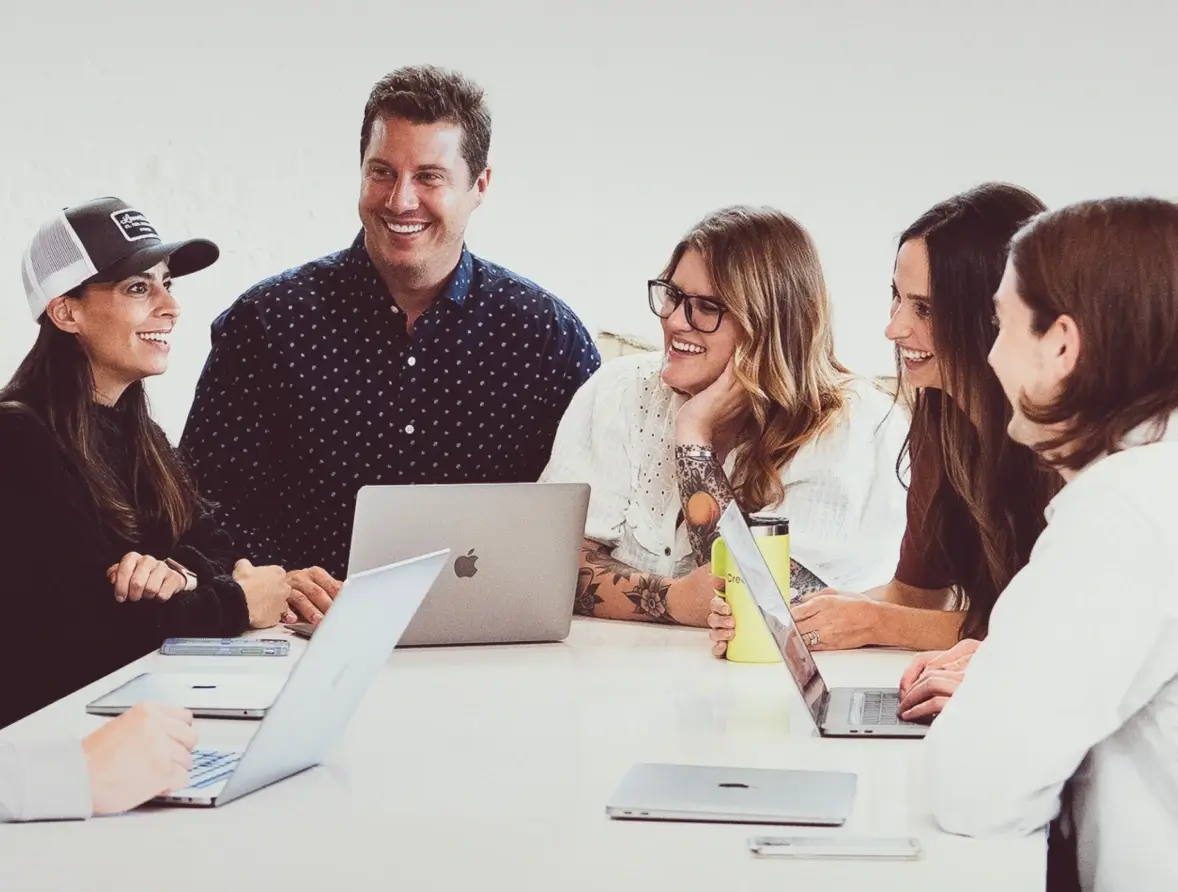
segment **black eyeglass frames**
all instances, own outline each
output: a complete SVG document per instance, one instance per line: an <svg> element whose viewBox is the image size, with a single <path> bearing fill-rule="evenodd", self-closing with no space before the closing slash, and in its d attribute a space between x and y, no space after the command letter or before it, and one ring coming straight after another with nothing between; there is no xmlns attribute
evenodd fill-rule
<svg viewBox="0 0 1178 892"><path fill-rule="evenodd" d="M651 310L661 318L669 318L682 303L685 307L685 316L689 326L701 333L712 333L717 330L727 309L711 298L697 295L688 295L672 284L662 280L649 280L648 285L648 297Z"/></svg>

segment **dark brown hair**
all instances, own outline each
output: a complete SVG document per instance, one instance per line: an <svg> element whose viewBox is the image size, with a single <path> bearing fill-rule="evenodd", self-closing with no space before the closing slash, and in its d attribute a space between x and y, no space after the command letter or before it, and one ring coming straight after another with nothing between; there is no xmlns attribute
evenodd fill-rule
<svg viewBox="0 0 1178 892"><path fill-rule="evenodd" d="M199 512L195 487L161 430L152 422L142 381L133 383L120 398L130 459L132 491L128 492L103 456L91 366L75 336L59 329L46 315L41 317L38 339L0 394L0 406L9 411L31 411L52 432L85 482L104 529L125 541L135 542L147 527L163 524L175 541L192 526Z"/></svg>
<svg viewBox="0 0 1178 892"><path fill-rule="evenodd" d="M361 160L370 141L373 123L377 117L401 118L417 124L453 123L462 129L461 152L468 165L472 184L487 166L491 135L491 116L481 87L459 73L429 65L402 67L384 77L374 85L365 106L360 143Z"/></svg>
<svg viewBox="0 0 1178 892"><path fill-rule="evenodd" d="M1060 426L1062 433L1033 447L1053 466L1078 470L1102 454L1118 452L1127 433L1151 420L1163 418L1178 408L1178 204L1154 198L1112 198L1078 203L1037 217L1014 238L1010 254L1020 298L1033 310L1032 330L1043 336L1061 315L1071 317L1080 333L1081 347L1076 363L1056 399L1049 405L1035 406L1022 399L1021 411L1030 422Z"/></svg>
<svg viewBox="0 0 1178 892"><path fill-rule="evenodd" d="M1045 209L1043 203L1027 190L1005 183L987 183L933 206L902 234L900 243L923 238L929 255L931 320L934 350L944 390L918 390L915 395L912 424L897 470L907 456L913 465L920 463L923 475L935 480L921 536L952 572L956 605L966 610L960 637L984 637L993 605L1006 585L1028 560L1032 546L1045 525L1044 510L1061 481L1039 463L1032 451L1011 441L1006 430L1013 412L986 359L997 334L993 324L993 297L1004 272L1011 237L1027 219Z"/></svg>
<svg viewBox="0 0 1178 892"><path fill-rule="evenodd" d="M835 356L830 301L817 249L808 231L791 217L770 207L731 206L711 213L693 227L675 247L661 277L669 279L689 248L700 252L718 298L742 330L734 354L735 375L746 392L751 418L735 460L733 486L742 509L755 512L780 503L785 494L780 471L801 447L831 426L845 408L845 386L851 375Z"/></svg>

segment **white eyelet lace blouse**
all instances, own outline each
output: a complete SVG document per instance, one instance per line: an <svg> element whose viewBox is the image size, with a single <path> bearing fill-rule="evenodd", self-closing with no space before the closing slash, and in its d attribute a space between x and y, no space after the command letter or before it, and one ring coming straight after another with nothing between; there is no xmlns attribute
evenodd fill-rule
<svg viewBox="0 0 1178 892"><path fill-rule="evenodd" d="M540 479L547 482L584 482L592 486L585 537L609 546L613 557L641 571L679 578L695 568L684 525L677 524L680 508L674 465L674 419L686 399L661 382L662 353L642 353L609 360L576 392L559 426L549 462ZM766 508L790 519L791 555L832 587L855 591L886 583L893 576L906 521L906 492L894 469L909 423L901 408L869 381L855 378L848 386L848 409L825 433L803 446L781 473L786 495L781 505ZM735 456L729 455L724 468L731 475Z"/></svg>

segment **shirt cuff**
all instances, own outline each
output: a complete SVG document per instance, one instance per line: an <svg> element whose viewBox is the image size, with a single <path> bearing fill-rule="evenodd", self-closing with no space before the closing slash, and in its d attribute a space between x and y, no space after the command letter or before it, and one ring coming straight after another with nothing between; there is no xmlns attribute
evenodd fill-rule
<svg viewBox="0 0 1178 892"><path fill-rule="evenodd" d="M89 774L80 739L12 743L14 762L19 771L12 779L15 795L10 807L13 821L88 819L92 814L92 805Z"/></svg>

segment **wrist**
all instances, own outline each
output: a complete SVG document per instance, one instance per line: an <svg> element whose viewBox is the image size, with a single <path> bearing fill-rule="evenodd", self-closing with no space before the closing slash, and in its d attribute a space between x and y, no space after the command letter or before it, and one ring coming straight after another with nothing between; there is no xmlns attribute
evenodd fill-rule
<svg viewBox="0 0 1178 892"><path fill-rule="evenodd" d="M667 609L672 619L680 625L698 627L706 627L709 610L710 599L702 603L697 603L698 598L692 598L693 591L692 586L686 584L686 578L680 578L671 580L667 592Z"/></svg>
<svg viewBox="0 0 1178 892"><path fill-rule="evenodd" d="M883 601L871 602L871 608L874 612L873 625L878 631L878 646L917 650L940 650L952 645L946 643L954 618L961 615L950 611L930 610Z"/></svg>
<svg viewBox="0 0 1178 892"><path fill-rule="evenodd" d="M912 646L912 638L908 614L909 610L901 605L879 600L866 600L863 607L870 611L871 626L875 631L875 644L885 647L908 648Z"/></svg>
<svg viewBox="0 0 1178 892"><path fill-rule="evenodd" d="M167 558L164 563L171 569L185 577L185 584L180 591L192 591L197 587L198 581L196 575L190 570L178 562L171 558Z"/></svg>
<svg viewBox="0 0 1178 892"><path fill-rule="evenodd" d="M675 430L676 445L683 446L696 445L710 448L713 444L713 433L709 426L696 423L683 423L677 422Z"/></svg>

